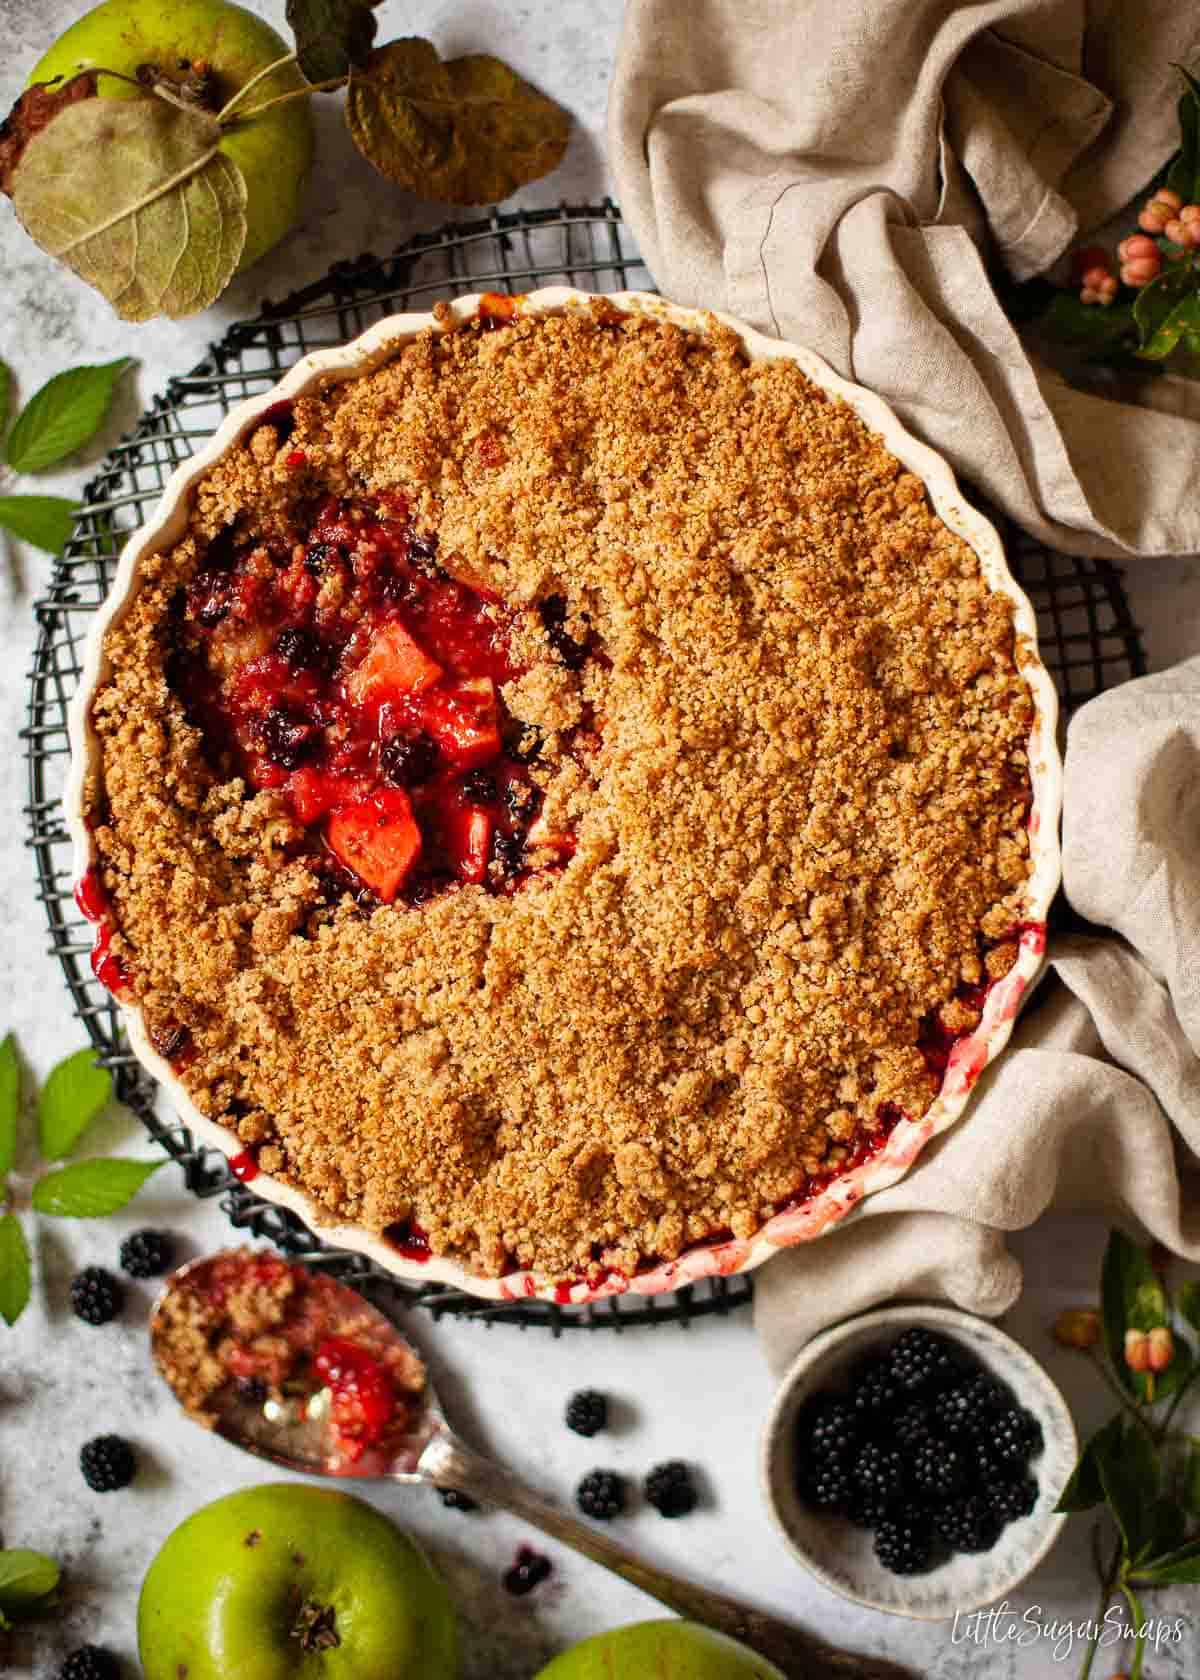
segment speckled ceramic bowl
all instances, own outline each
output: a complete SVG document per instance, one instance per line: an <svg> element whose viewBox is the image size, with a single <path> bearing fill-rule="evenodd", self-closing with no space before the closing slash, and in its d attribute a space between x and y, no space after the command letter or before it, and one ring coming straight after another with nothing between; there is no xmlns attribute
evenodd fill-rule
<svg viewBox="0 0 1200 1680"><path fill-rule="evenodd" d="M772 1514L790 1550L817 1579L838 1594L864 1606L917 1619L943 1620L981 1608L1011 1592L1048 1553L1068 1519L1054 1509L1077 1460L1077 1439L1071 1415L1060 1392L1027 1350L989 1321L951 1308L917 1305L880 1309L847 1321L813 1338L782 1379L764 1434L760 1462L764 1492ZM863 1354L891 1345L903 1330L919 1325L940 1332L960 1343L1040 1421L1045 1446L1029 1467L1039 1486L1036 1506L1028 1516L1008 1524L990 1552L954 1555L922 1575L900 1576L884 1568L875 1556L871 1532L805 1505L796 1489L795 1432L801 1408L821 1389L836 1388Z"/></svg>
<svg viewBox="0 0 1200 1680"><path fill-rule="evenodd" d="M754 360L790 359L817 385L845 402L909 470L923 481L938 517L976 551L987 586L1012 600L1018 659L1036 708L1028 746L1033 798L1029 821L1031 869L1019 915L1018 957L1011 971L989 989L979 1025L953 1045L940 1093L923 1117L899 1120L877 1152L846 1170L802 1203L779 1212L749 1239L715 1238L629 1277L611 1270L602 1284L564 1284L528 1270L497 1278L478 1278L453 1259L411 1259L365 1228L327 1225L318 1207L298 1187L260 1173L254 1179L255 1193L295 1210L331 1244L367 1254L381 1266L412 1281L447 1283L479 1296L509 1300L543 1298L573 1305L628 1291L646 1296L676 1289L700 1279L751 1270L785 1247L814 1239L855 1212L865 1196L892 1185L906 1173L928 1141L959 1119L981 1072L1007 1043L1018 1009L1044 962L1046 916L1060 879L1059 823L1063 773L1056 739L1057 695L1037 652L1037 625L1031 604L1011 575L996 529L965 501L945 460L906 431L880 397L837 376L814 352L761 334L730 317L678 306L651 294L621 293L608 297L614 307L705 333L715 318L737 333ZM106 630L128 610L140 587L145 561L183 536L195 483L275 405L378 368L422 330L449 331L478 312L482 296L455 299L441 317L414 313L388 317L346 346L312 353L296 363L275 387L236 406L205 447L172 474L153 517L126 545L110 595L95 619L84 655L80 684L70 712L72 763L63 809L74 843L75 878L81 882L96 856L84 812L84 786L100 750L91 722L92 698L109 673L102 643ZM201 1114L169 1064L151 1045L136 998L118 997L132 1052L169 1094L182 1119L202 1143L236 1157L243 1148L234 1131ZM590 311L596 295L559 286L506 300L506 308L525 316Z"/></svg>

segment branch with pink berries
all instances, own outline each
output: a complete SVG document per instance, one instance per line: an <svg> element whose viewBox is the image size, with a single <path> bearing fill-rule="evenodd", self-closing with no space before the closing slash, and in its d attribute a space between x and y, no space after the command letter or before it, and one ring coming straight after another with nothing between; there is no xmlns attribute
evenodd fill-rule
<svg viewBox="0 0 1200 1680"><path fill-rule="evenodd" d="M1169 363L1172 370L1195 374L1200 353L1200 83L1186 70L1178 66L1184 84L1178 107L1180 146L1138 213L1138 230L1119 241L1114 258L1103 246L1090 245L1073 252L1070 263L1071 288L1055 290L1034 282L1012 314L1035 323L1046 337L1080 354L1085 361L1153 373ZM1049 305L1036 314L1029 307L1031 297L1040 304L1048 292Z"/></svg>
<svg viewBox="0 0 1200 1680"><path fill-rule="evenodd" d="M1200 1435L1180 1425L1181 1408L1200 1378L1200 1362L1181 1325L1200 1331L1200 1280L1184 1283L1171 1295L1165 1277L1169 1257L1158 1247L1148 1253L1116 1230L1110 1236L1103 1262L1100 1309L1076 1308L1061 1314L1052 1329L1057 1342L1086 1354L1119 1403L1119 1411L1087 1441L1057 1509L1072 1513L1107 1507L1112 1529L1106 1541L1102 1519L1093 1528L1093 1551L1100 1583L1100 1603L1080 1680L1088 1680L1108 1606L1116 1593L1124 1600L1136 1643L1128 1680L1141 1680L1148 1623L1141 1601L1148 1589L1200 1583Z"/></svg>

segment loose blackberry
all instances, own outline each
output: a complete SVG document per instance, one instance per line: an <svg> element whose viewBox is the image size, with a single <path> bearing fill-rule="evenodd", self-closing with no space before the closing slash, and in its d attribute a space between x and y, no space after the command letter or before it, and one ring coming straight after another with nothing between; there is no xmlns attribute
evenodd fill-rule
<svg viewBox="0 0 1200 1680"><path fill-rule="evenodd" d="M134 1232L121 1243L119 1254L120 1265L125 1272L134 1278L145 1279L161 1275L169 1269L173 1261L174 1247L171 1236L160 1231L147 1229Z"/></svg>
<svg viewBox="0 0 1200 1680"><path fill-rule="evenodd" d="M290 770L298 768L314 747L319 733L315 724L302 713L289 707L277 705L271 707L262 718L260 732L263 748L271 760L282 768Z"/></svg>
<svg viewBox="0 0 1200 1680"><path fill-rule="evenodd" d="M497 800L498 792L495 780L491 775L480 769L475 769L468 772L463 778L461 785L462 796L468 803L484 805L493 803Z"/></svg>
<svg viewBox="0 0 1200 1680"><path fill-rule="evenodd" d="M673 1460L656 1467L646 1477L644 1491L646 1500L664 1517L673 1519L687 1515L696 1507L698 1496L690 1468L683 1461Z"/></svg>
<svg viewBox="0 0 1200 1680"><path fill-rule="evenodd" d="M70 1297L73 1311L77 1317L94 1326L100 1326L109 1322L120 1312L123 1303L124 1292L120 1281L103 1267L94 1266L87 1268L73 1278L70 1288Z"/></svg>
<svg viewBox="0 0 1200 1680"><path fill-rule="evenodd" d="M819 1396L803 1410L797 1429L797 1448L809 1462L826 1460L833 1456L852 1455L862 1441L862 1422L852 1403L843 1398L826 1394Z"/></svg>
<svg viewBox="0 0 1200 1680"><path fill-rule="evenodd" d="M85 1444L80 1453L80 1467L85 1480L93 1491L100 1493L122 1489L132 1481L136 1470L136 1458L132 1447L120 1437L110 1434L97 1437Z"/></svg>
<svg viewBox="0 0 1200 1680"><path fill-rule="evenodd" d="M994 1418L989 1427L988 1442L993 1455L1001 1464L1012 1466L1022 1464L1041 1450L1043 1445L1043 1434L1037 1419L1023 1407L1011 1407Z"/></svg>
<svg viewBox="0 0 1200 1680"><path fill-rule="evenodd" d="M930 1437L919 1445L909 1461L909 1476L913 1486L921 1494L939 1500L947 1499L960 1491L965 1483L965 1467L963 1457L953 1445Z"/></svg>
<svg viewBox="0 0 1200 1680"><path fill-rule="evenodd" d="M864 1428L873 1428L892 1416L900 1408L902 1392L886 1360L872 1356L859 1364L851 1378L850 1400Z"/></svg>
<svg viewBox="0 0 1200 1680"><path fill-rule="evenodd" d="M582 1479L576 1490L576 1502L583 1513L597 1520L609 1521L625 1508L625 1481L617 1472L599 1469L591 1472Z"/></svg>
<svg viewBox="0 0 1200 1680"><path fill-rule="evenodd" d="M502 1577L502 1585L512 1596L524 1596L531 1592L553 1572L550 1560L523 1545L518 1551L514 1564Z"/></svg>
<svg viewBox="0 0 1200 1680"><path fill-rule="evenodd" d="M575 1392L568 1400L565 1412L566 1427L578 1435L591 1438L607 1426L607 1398L603 1393L590 1389Z"/></svg>
<svg viewBox="0 0 1200 1680"><path fill-rule="evenodd" d="M291 669L295 671L322 669L327 663L326 650L318 637L310 630L295 626L289 626L280 631L276 639L275 650Z"/></svg>
<svg viewBox="0 0 1200 1680"><path fill-rule="evenodd" d="M981 1372L934 1395L930 1403L930 1412L934 1433L951 1436L980 1436L989 1433L996 1416L1011 1402L1003 1385Z"/></svg>
<svg viewBox="0 0 1200 1680"><path fill-rule="evenodd" d="M934 1553L934 1537L927 1515L918 1509L900 1511L883 1519L876 1528L874 1547L877 1556L884 1567L897 1574L906 1575L921 1573L929 1567Z"/></svg>
<svg viewBox="0 0 1200 1680"><path fill-rule="evenodd" d="M385 742L380 753L380 769L386 780L399 787L416 786L428 780L438 767L439 753L435 742L425 734L419 733L411 736L394 735Z"/></svg>
<svg viewBox="0 0 1200 1680"><path fill-rule="evenodd" d="M990 1550L1000 1535L1004 1522L981 1493L971 1493L939 1507L935 1514L936 1527L943 1540L953 1549L960 1552L973 1553Z"/></svg>
<svg viewBox="0 0 1200 1680"><path fill-rule="evenodd" d="M59 1670L58 1680L119 1680L119 1663L110 1651L93 1645L85 1645L69 1655Z"/></svg>
<svg viewBox="0 0 1200 1680"><path fill-rule="evenodd" d="M1005 1523L1012 1522L1030 1514L1034 1508L1038 1495L1037 1483L1028 1476L1022 1476L1017 1479L997 1480L984 1487L984 1495L994 1512Z"/></svg>
<svg viewBox="0 0 1200 1680"><path fill-rule="evenodd" d="M854 1478L858 1487L867 1493L884 1500L896 1499L902 1492L905 1479L905 1459L900 1449L877 1441L868 1441L861 1448L854 1462Z"/></svg>
<svg viewBox="0 0 1200 1680"><path fill-rule="evenodd" d="M479 1508L477 1502L455 1489L449 1488L438 1488L438 1495L444 1507L465 1512L475 1511Z"/></svg>
<svg viewBox="0 0 1200 1680"><path fill-rule="evenodd" d="M890 1350L889 1361L892 1374L901 1389L913 1393L947 1385L961 1370L961 1358L957 1346L944 1337L917 1325L905 1331Z"/></svg>

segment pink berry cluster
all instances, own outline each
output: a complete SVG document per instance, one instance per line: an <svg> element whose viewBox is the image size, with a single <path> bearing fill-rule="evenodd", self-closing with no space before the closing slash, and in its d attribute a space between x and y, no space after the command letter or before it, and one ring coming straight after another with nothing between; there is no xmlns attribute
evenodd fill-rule
<svg viewBox="0 0 1200 1680"><path fill-rule="evenodd" d="M1118 245L1119 277L1113 274L1109 257L1102 247L1088 247L1075 253L1072 262L1073 279L1080 287L1080 299L1083 304L1111 305L1116 300L1119 284L1134 288L1144 287L1157 278L1163 268L1163 254L1157 242L1159 236L1181 248L1181 253L1200 248L1200 204L1184 204L1180 195L1169 188L1160 188L1147 200L1138 216L1138 225L1142 232L1128 236Z"/></svg>

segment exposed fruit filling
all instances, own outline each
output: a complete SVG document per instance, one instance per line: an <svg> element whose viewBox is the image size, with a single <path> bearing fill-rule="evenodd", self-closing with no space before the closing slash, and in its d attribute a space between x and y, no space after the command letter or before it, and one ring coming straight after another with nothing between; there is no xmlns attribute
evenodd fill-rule
<svg viewBox="0 0 1200 1680"><path fill-rule="evenodd" d="M170 680L217 758L231 761L255 789L281 789L295 818L319 838L321 867L336 881L346 878L381 902L418 901L458 881L511 892L527 872L524 848L542 798L528 771L538 735L508 713L499 686L520 675L509 649L515 615L493 592L455 580L437 562L437 538L417 531L405 496L390 493L373 498L318 498L304 520L308 540L275 544L219 539L209 546L204 566L175 600L178 623ZM575 668L588 651L563 633L564 603L552 599L542 610L551 645ZM559 852L569 853L569 836L559 836ZM289 416L275 410L275 424L285 427Z"/></svg>

